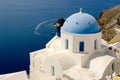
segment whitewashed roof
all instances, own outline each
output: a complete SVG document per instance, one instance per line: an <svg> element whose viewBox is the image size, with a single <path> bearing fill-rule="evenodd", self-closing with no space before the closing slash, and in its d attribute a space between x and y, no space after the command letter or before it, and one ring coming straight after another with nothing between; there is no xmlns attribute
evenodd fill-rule
<svg viewBox="0 0 120 80"><path fill-rule="evenodd" d="M19 71L21 72L17 72L6 74L0 75L0 80L28 80L28 75L27 77L26 71Z"/></svg>
<svg viewBox="0 0 120 80"><path fill-rule="evenodd" d="M64 76L65 77L72 80L98 80L97 77L97 75L91 70L87 68L82 68L79 66L75 66L67 70L65 70L63 74Z"/></svg>

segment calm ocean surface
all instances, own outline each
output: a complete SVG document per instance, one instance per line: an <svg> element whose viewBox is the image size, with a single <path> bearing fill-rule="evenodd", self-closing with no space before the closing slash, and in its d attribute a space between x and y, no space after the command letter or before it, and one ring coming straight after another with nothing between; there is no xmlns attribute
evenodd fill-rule
<svg viewBox="0 0 120 80"><path fill-rule="evenodd" d="M113 6L120 4L120 0L0 0L0 74L14 72L23 70L27 70L28 72L29 66L29 53L36 50L44 48L46 43L54 36L50 33L52 32L56 33L56 29L52 26L52 24L55 20L53 19L57 19L62 17L65 18L74 13L79 11L80 8L83 8L83 11L89 13L95 17L97 18L100 14L101 10L104 10ZM34 33L34 30L37 29L37 33L39 33L39 35Z"/></svg>

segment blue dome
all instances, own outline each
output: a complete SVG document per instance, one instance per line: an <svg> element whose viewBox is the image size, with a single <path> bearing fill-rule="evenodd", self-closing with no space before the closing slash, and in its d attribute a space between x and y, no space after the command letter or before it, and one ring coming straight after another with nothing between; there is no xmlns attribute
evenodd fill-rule
<svg viewBox="0 0 120 80"><path fill-rule="evenodd" d="M80 13L76 13L67 18L64 24L63 23L63 27L61 29L62 32L66 32L76 34L91 34L100 32L101 30L99 27L99 26L95 18L92 16L86 13L78 12Z"/></svg>

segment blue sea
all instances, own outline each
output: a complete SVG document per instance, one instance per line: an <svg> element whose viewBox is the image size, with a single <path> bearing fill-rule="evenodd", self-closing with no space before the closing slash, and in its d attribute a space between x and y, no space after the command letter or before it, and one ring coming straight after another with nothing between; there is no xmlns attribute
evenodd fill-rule
<svg viewBox="0 0 120 80"><path fill-rule="evenodd" d="M86 12L92 15L97 18L98 18L102 10L104 10L114 6L120 4L120 0L0 0L0 74L9 73L18 71L25 70L29 71L29 63L30 65L29 54L30 52L38 50L44 48L46 43L55 35L51 34L52 33L50 32L55 33L57 32L56 28L53 27L53 23L59 18L66 18L72 14L78 12L80 8L83 8L83 12Z"/></svg>

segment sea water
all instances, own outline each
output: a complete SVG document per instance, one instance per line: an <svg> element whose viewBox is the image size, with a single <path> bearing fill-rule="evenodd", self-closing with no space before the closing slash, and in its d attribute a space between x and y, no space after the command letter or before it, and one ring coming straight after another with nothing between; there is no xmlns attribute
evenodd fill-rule
<svg viewBox="0 0 120 80"><path fill-rule="evenodd" d="M30 63L29 58L29 54L30 52L44 48L46 43L53 37L54 37L56 32L57 32L56 28L53 27L53 23L59 18L66 18L72 14L78 12L80 8L83 8L83 12L86 12L92 15L97 18L98 18L102 10L108 9L109 8L118 4L120 4L120 0L0 0L0 74L14 72L24 70L29 70L29 65ZM52 31L52 35L51 33Z"/></svg>

